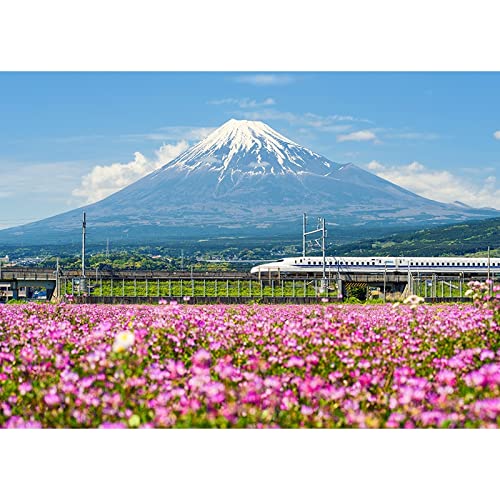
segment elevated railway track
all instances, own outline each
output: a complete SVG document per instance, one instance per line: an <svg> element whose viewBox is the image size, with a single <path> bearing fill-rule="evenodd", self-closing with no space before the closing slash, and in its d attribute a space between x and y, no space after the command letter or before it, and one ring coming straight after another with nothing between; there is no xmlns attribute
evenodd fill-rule
<svg viewBox="0 0 500 500"><path fill-rule="evenodd" d="M324 298L341 300L362 293L367 297L393 299L412 293L419 295L430 300L438 298L449 300L463 298L470 278L463 273L443 274L403 269L388 271L368 272L361 270L345 269L329 272L325 284L320 272L284 273L205 272L146 270L86 270L86 278L82 279L81 270L60 270L58 276L54 269L4 267L0 273L0 300L35 298L39 292L46 299L71 295L77 301L112 303L133 303L157 301L163 298L183 300L188 296L190 303L207 302L215 300L231 303L258 300L262 302L307 302ZM474 274L474 279L485 280L487 276L486 272Z"/></svg>

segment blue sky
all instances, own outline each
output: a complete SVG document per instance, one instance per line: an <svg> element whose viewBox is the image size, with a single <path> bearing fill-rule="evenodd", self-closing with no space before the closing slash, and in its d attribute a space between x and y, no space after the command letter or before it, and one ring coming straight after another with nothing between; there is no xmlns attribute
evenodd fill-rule
<svg viewBox="0 0 500 500"><path fill-rule="evenodd" d="M0 228L32 221L80 206L103 197L157 168L230 118L262 120L288 137L336 162L352 162L424 196L443 201L459 200L474 206L500 206L498 183L500 166L500 73L224 73L0 73Z"/></svg>

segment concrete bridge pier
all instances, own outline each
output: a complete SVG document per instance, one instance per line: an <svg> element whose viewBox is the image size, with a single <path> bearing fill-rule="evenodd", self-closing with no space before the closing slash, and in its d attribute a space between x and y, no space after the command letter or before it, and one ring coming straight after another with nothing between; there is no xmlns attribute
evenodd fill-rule
<svg viewBox="0 0 500 500"><path fill-rule="evenodd" d="M342 299L345 298L345 294L346 290L345 285L345 281L340 278L337 279L338 298Z"/></svg>
<svg viewBox="0 0 500 500"><path fill-rule="evenodd" d="M45 289L46 293L47 301L51 300L54 294L56 286L55 280L51 280L43 279L42 280L28 279L24 280L24 279L11 279L7 280L3 280L4 283L7 282L12 293L12 300L19 300L20 296L20 288L24 287L26 291L26 298L31 298L33 293L30 293L30 289L37 288L41 288Z"/></svg>

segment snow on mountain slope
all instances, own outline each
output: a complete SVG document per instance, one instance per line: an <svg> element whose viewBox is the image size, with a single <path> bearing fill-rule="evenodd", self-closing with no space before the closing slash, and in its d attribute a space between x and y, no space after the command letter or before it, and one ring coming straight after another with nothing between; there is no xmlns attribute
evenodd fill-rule
<svg viewBox="0 0 500 500"><path fill-rule="evenodd" d="M216 197L227 194L233 190L243 188L242 183L251 188L250 184L260 183L259 178L270 176L288 177L294 185L300 185L300 175L309 174L326 175L337 170L340 166L286 138L262 122L232 119L216 130L205 139L185 152L151 176L153 182L169 182L173 179L182 183L183 180L191 184L188 190L198 185L197 180L211 178L210 184L215 183L210 189Z"/></svg>
<svg viewBox="0 0 500 500"><path fill-rule="evenodd" d="M309 170L318 173L327 173L335 164L327 160L281 135L263 122L231 119L198 144L189 149L164 168L172 168L178 170L207 168L214 171L218 171L223 176L235 171L245 172L253 175L272 174L276 175L295 174ZM247 161L250 157L254 161Z"/></svg>
<svg viewBox="0 0 500 500"><path fill-rule="evenodd" d="M140 199L144 202L161 200L166 203L172 201L187 203L191 206L198 204L202 200L207 204L217 200L245 204L256 202L267 205L286 206L287 212L291 203L302 206L307 204L336 205L352 202L363 204L363 199L378 199L385 205L393 198L416 199L424 199L353 165L336 163L300 145L277 132L263 122L232 119L213 132L201 142L190 148L166 165L123 191L109 198L110 202L124 197Z"/></svg>

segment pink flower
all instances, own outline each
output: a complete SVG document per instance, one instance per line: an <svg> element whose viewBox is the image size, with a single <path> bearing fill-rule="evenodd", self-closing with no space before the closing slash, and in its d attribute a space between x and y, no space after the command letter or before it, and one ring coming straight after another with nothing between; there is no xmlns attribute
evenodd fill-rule
<svg viewBox="0 0 500 500"><path fill-rule="evenodd" d="M99 427L99 428L104 429L125 429L128 427L125 423L121 422L103 422Z"/></svg>
<svg viewBox="0 0 500 500"><path fill-rule="evenodd" d="M313 414L314 412L314 411L311 407L304 405L302 405L301 408L301 413L305 416L309 416Z"/></svg>
<svg viewBox="0 0 500 500"><path fill-rule="evenodd" d="M450 370L444 369L443 368L436 376L436 380L441 383L443 383L447 385L454 386L456 383L456 376L454 372Z"/></svg>
<svg viewBox="0 0 500 500"><path fill-rule="evenodd" d="M287 368L296 367L300 367L304 366L305 362L304 359L301 358L297 356L291 356L288 360L285 365Z"/></svg>
<svg viewBox="0 0 500 500"><path fill-rule="evenodd" d="M32 385L28 382L24 382L19 385L19 392L21 395L25 395L26 394L32 390Z"/></svg>
<svg viewBox="0 0 500 500"><path fill-rule="evenodd" d="M202 349L198 350L192 357L192 364L196 367L207 368L210 366L211 358L211 354L206 350L202 348Z"/></svg>
<svg viewBox="0 0 500 500"><path fill-rule="evenodd" d="M480 360L483 361L486 359L493 359L495 358L495 354L493 351L489 350L482 350L480 354Z"/></svg>
<svg viewBox="0 0 500 500"><path fill-rule="evenodd" d="M60 404L61 400L59 396L55 393L49 393L45 395L44 398L45 403L49 406L55 406L59 404Z"/></svg>
<svg viewBox="0 0 500 500"><path fill-rule="evenodd" d="M386 427L391 428L396 428L400 427L401 422L403 422L406 418L404 414L396 412L392 412L394 413L391 413L387 422L386 423Z"/></svg>

